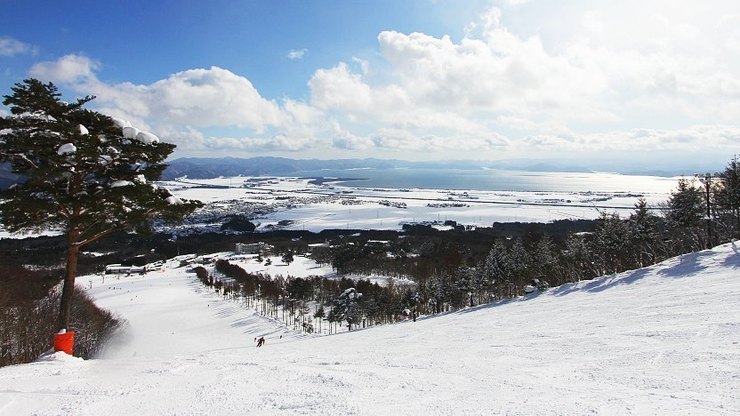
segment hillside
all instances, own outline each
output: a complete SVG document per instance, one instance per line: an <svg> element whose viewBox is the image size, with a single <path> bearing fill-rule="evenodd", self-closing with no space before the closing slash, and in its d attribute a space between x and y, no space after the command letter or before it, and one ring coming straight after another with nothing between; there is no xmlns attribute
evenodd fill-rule
<svg viewBox="0 0 740 416"><path fill-rule="evenodd" d="M456 414L560 415L605 414L740 414L737 392L740 381L740 254L736 245L728 244L711 250L675 258L652 267L556 288L534 297L450 313L443 316L337 335L311 338L301 337L205 290L172 261L164 272L153 272L140 278L80 277L100 305L118 313L130 322L126 339L119 339L102 359L86 361L55 355L45 361L0 369L0 415L42 415L281 414L443 415ZM263 335L268 339L264 348L255 348L253 338Z"/></svg>

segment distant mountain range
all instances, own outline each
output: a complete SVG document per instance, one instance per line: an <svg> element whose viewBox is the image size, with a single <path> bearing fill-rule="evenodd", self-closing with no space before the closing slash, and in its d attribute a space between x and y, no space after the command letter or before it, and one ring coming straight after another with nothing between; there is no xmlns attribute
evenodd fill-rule
<svg viewBox="0 0 740 416"><path fill-rule="evenodd" d="M292 175L307 171L328 170L409 168L426 169L489 169L516 170L540 172L591 172L595 171L662 176L674 176L683 174L677 171L642 168L620 169L610 166L591 166L577 165L567 162L535 160L471 161L438 161L416 162L400 160L372 159L343 159L331 160L305 159L293 159L277 157L269 157L239 158L225 157L223 158L180 158L169 162L169 166L164 172L162 179L169 180L185 176L196 179L236 176Z"/></svg>
<svg viewBox="0 0 740 416"><path fill-rule="evenodd" d="M526 161L438 161L416 162L400 160L372 159L346 159L328 160L308 159L304 160L275 157L257 157L244 159L238 158L227 157L223 158L182 158L171 161L164 173L162 179L169 180L184 176L195 179L236 176L289 175L307 171L328 170L379 169L405 168L412 169L497 169L538 171L587 172L592 171L582 167L551 163Z"/></svg>

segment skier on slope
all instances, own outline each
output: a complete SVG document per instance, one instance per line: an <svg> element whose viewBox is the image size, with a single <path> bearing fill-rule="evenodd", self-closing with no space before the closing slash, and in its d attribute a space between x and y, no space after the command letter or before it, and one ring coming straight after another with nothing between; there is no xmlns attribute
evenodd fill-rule
<svg viewBox="0 0 740 416"><path fill-rule="evenodd" d="M257 347L261 347L265 343L265 339L264 337L260 337L257 341Z"/></svg>

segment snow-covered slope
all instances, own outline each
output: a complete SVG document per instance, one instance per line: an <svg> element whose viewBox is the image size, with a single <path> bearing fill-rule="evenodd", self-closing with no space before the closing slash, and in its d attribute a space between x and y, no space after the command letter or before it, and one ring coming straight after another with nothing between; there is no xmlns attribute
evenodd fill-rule
<svg viewBox="0 0 740 416"><path fill-rule="evenodd" d="M100 280L94 276L92 292L103 306L114 310L130 320L130 338L98 360L52 360L0 369L0 415L200 415L289 414L436 415L659 414L663 415L740 414L740 249L732 244L672 259L657 266L557 288L531 298L476 308L427 319L320 338L298 338L243 308L202 290L182 269L169 269L143 277ZM253 338L265 334L267 345L255 349Z"/></svg>

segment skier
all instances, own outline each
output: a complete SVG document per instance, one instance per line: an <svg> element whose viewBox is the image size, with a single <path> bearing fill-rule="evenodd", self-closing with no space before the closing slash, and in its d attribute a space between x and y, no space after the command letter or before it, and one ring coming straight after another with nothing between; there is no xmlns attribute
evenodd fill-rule
<svg viewBox="0 0 740 416"><path fill-rule="evenodd" d="M257 347L261 347L265 343L265 339L264 337L260 337L257 341Z"/></svg>

